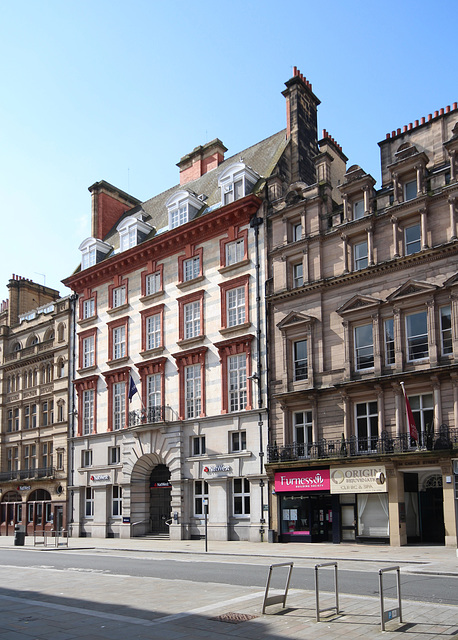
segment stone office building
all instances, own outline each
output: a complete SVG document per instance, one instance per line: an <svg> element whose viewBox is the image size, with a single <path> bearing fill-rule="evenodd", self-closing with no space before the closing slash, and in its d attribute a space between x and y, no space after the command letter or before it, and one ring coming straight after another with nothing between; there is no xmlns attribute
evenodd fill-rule
<svg viewBox="0 0 458 640"><path fill-rule="evenodd" d="M61 531L67 529L67 457L68 411L70 365L69 341L72 319L72 299L60 297L58 291L14 275L8 284L9 296L0 306L0 365L1 407L0 474L0 535L13 535L15 525L22 525L27 535L45 531Z"/></svg>
<svg viewBox="0 0 458 640"><path fill-rule="evenodd" d="M391 133L380 143L382 184L377 190L374 178L354 163L349 169L342 149L325 130L313 151L314 173L311 180L297 179L284 196L271 203L268 214L269 235L268 258L269 265L268 318L271 407L268 470L271 483L271 526L280 541L384 541L396 546L415 542L457 545L456 505L458 461L458 215L458 111L456 103ZM298 72L293 79L304 118L316 117L316 99ZM412 438L402 382L418 435Z"/></svg>

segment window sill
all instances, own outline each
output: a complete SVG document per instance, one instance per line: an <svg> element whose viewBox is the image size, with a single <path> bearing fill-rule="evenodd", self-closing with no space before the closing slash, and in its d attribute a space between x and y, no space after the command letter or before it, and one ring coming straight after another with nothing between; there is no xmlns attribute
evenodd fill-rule
<svg viewBox="0 0 458 640"><path fill-rule="evenodd" d="M140 302L145 303L151 302L155 300L159 299L164 295L164 291L162 290L151 294L139 297Z"/></svg>
<svg viewBox="0 0 458 640"><path fill-rule="evenodd" d="M228 273L231 273L240 268L248 266L251 262L250 259L245 259L230 265L226 265L219 268L218 271L221 275L224 275Z"/></svg>
<svg viewBox="0 0 458 640"><path fill-rule="evenodd" d="M150 358L160 354L164 351L165 347L161 346L156 348L147 350L140 352L140 355L145 358Z"/></svg>
<svg viewBox="0 0 458 640"><path fill-rule="evenodd" d="M183 290L190 288L201 282L205 279L205 275L202 275L197 277L190 280L185 281L177 283L176 286L178 289Z"/></svg>
<svg viewBox="0 0 458 640"><path fill-rule="evenodd" d="M113 308L110 308L106 309L106 312L110 315L114 315L118 313L119 312L127 310L127 309L131 306L127 303L124 304Z"/></svg>
<svg viewBox="0 0 458 640"><path fill-rule="evenodd" d="M248 330L251 326L251 322L244 322L246 323L236 325L229 327L224 327L219 329L220 334L224 336L229 335L231 335L241 330L246 331L244 330Z"/></svg>
<svg viewBox="0 0 458 640"><path fill-rule="evenodd" d="M96 320L98 316L96 315L94 315L87 318L83 318L78 320L77 323L80 326L86 326L90 324L95 320Z"/></svg>
<svg viewBox="0 0 458 640"><path fill-rule="evenodd" d="M185 339L178 341L177 342L177 346L182 347L187 347L202 342L205 337L205 335L201 334L201 335L191 338Z"/></svg>
<svg viewBox="0 0 458 640"><path fill-rule="evenodd" d="M94 371L97 369L97 364L96 366L95 364L88 367L77 369L77 373L80 375L84 375L84 374L89 372Z"/></svg>
<svg viewBox="0 0 458 640"><path fill-rule="evenodd" d="M125 363L129 360L129 356L124 356L124 357L107 361L107 363L106 364L111 367L115 367L120 365L121 364Z"/></svg>

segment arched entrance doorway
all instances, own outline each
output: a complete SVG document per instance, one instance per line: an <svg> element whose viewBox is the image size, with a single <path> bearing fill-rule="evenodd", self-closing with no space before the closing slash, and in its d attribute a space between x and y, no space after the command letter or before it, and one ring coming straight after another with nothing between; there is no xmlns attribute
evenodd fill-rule
<svg viewBox="0 0 458 640"><path fill-rule="evenodd" d="M445 539L444 514L443 507L443 495L442 476L437 473L426 478L423 483L423 487L419 494L419 504L421 531L421 543L445 544Z"/></svg>
<svg viewBox="0 0 458 640"><path fill-rule="evenodd" d="M48 491L41 489L37 489L31 493L27 501L27 533L31 534L35 531L53 530L53 517L51 497Z"/></svg>
<svg viewBox="0 0 458 640"><path fill-rule="evenodd" d="M150 482L150 530L152 534L169 534L169 529L167 522L171 515L171 493L170 472L167 466L163 464L159 464L151 471Z"/></svg>
<svg viewBox="0 0 458 640"><path fill-rule="evenodd" d="M1 535L14 535L14 524L21 524L23 515L22 510L22 499L20 494L16 491L8 491L3 497L1 505L0 527Z"/></svg>

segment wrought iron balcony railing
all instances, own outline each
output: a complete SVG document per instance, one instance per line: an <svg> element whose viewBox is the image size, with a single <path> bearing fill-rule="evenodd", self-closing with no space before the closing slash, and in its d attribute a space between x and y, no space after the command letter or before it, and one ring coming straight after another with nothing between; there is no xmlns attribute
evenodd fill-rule
<svg viewBox="0 0 458 640"><path fill-rule="evenodd" d="M166 406L159 406L131 411L129 412L128 423L129 426L135 426L151 424L162 422L167 422L172 420L172 411L170 407Z"/></svg>
<svg viewBox="0 0 458 640"><path fill-rule="evenodd" d="M267 448L267 458L269 463L287 461L293 461L305 459L343 458L372 455L392 455L402 453L424 451L434 451L458 448L458 428L451 429L446 425L442 425L437 432L427 431L419 433L418 441L413 440L407 433L399 436L392 436L384 430L378 437L362 438L352 436L348 439L343 438L335 440L322 439L315 443L301 443L295 442L291 444L280 446L270 444Z"/></svg>
<svg viewBox="0 0 458 640"><path fill-rule="evenodd" d="M54 476L54 469L51 465L51 467L36 468L17 470L12 471L0 472L0 481L24 480L27 479L38 479L50 477Z"/></svg>

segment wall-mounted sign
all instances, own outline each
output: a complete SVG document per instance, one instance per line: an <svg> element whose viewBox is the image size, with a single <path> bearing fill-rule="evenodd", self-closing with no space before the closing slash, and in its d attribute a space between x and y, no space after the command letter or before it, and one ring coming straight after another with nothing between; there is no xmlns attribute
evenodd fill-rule
<svg viewBox="0 0 458 640"><path fill-rule="evenodd" d="M155 482L151 483L150 488L171 488L172 484L168 481L163 481L161 482Z"/></svg>
<svg viewBox="0 0 458 640"><path fill-rule="evenodd" d="M93 481L109 481L110 479L110 475L108 474L95 474L90 476L90 480Z"/></svg>
<svg viewBox="0 0 458 640"><path fill-rule="evenodd" d="M212 473L231 472L233 468L229 465L220 464L222 465L217 465L205 466L203 469L204 473Z"/></svg>
<svg viewBox="0 0 458 640"><path fill-rule="evenodd" d="M342 467L331 469L331 493L337 494L348 493L362 493L387 492L386 473L386 468L382 465L370 465L362 467Z"/></svg>
<svg viewBox="0 0 458 640"><path fill-rule="evenodd" d="M279 472L275 474L275 492L308 491L329 491L330 487L330 474L329 469L321 469L319 470L303 470L283 472Z"/></svg>
<svg viewBox="0 0 458 640"><path fill-rule="evenodd" d="M31 490L31 486L21 485L17 487L18 492L19 491L27 491Z"/></svg>
<svg viewBox="0 0 458 640"><path fill-rule="evenodd" d="M130 517L124 516L123 517L122 522L125 523L130 523Z"/></svg>

